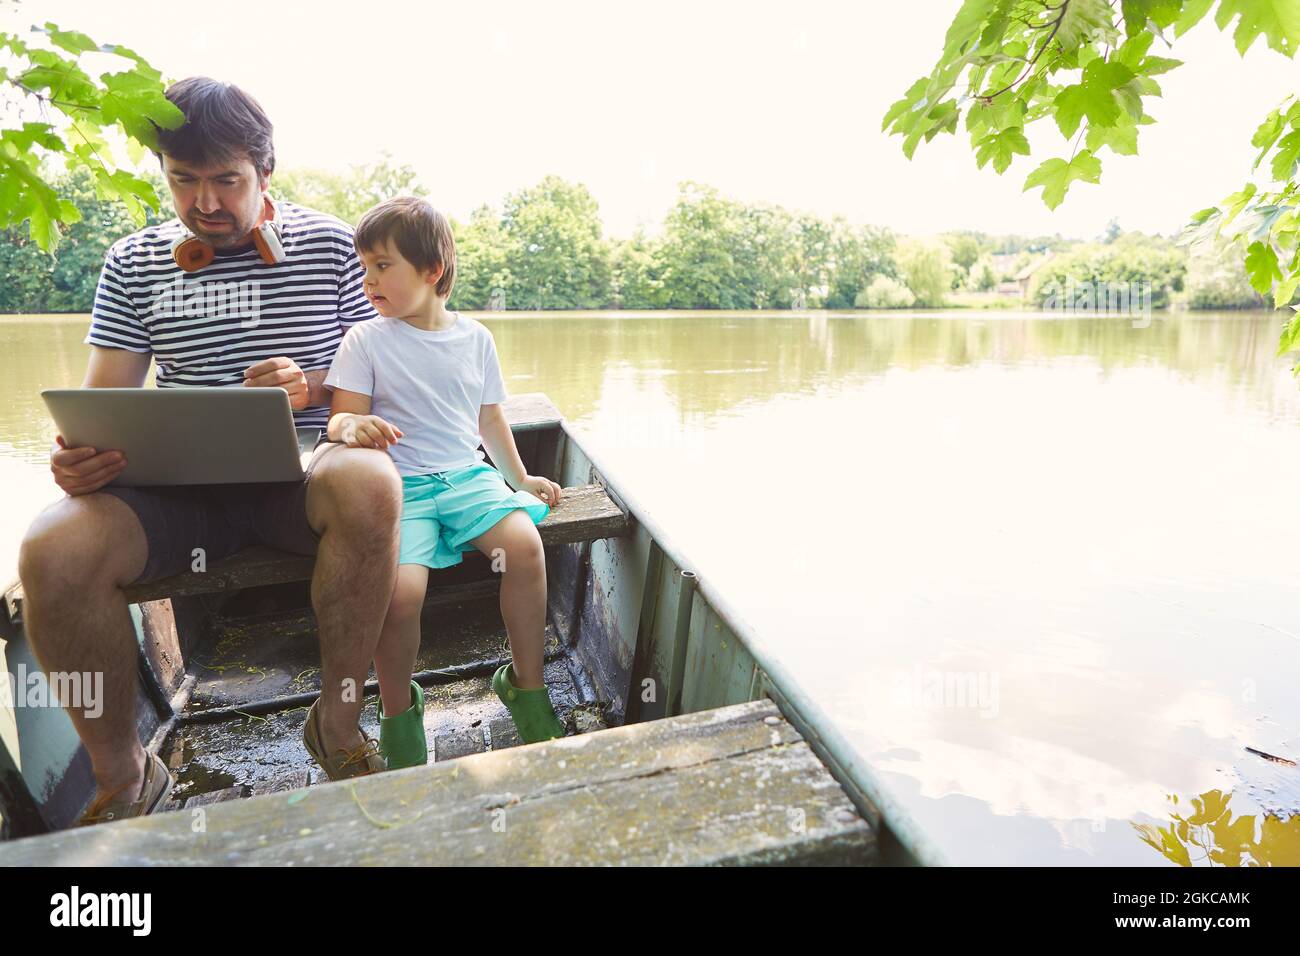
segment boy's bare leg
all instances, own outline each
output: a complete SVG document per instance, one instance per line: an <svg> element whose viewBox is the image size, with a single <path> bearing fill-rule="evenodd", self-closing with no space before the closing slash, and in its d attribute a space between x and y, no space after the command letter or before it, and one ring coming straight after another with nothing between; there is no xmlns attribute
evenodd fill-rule
<svg viewBox="0 0 1300 956"><path fill-rule="evenodd" d="M89 714L82 707L66 709L90 758L99 796L121 791L134 800L143 783L147 757L136 728L137 640L122 588L140 576L147 558L147 543L141 524L128 504L107 493L64 498L39 514L20 545L19 573L24 589L24 626L28 641L45 671L103 673L102 699Z"/></svg>
<svg viewBox="0 0 1300 956"><path fill-rule="evenodd" d="M422 565L404 564L398 567L397 582L375 653L374 665L381 692L384 716L393 717L411 708L410 683L421 640L420 618L427 586L429 568Z"/></svg>
<svg viewBox="0 0 1300 956"><path fill-rule="evenodd" d="M471 543L491 559L499 556L504 562L500 593L500 604L511 647L516 686L522 689L532 689L544 686L543 667L547 594L544 551L539 534L529 515L516 509Z"/></svg>
<svg viewBox="0 0 1300 956"><path fill-rule="evenodd" d="M322 743L330 751L355 748L364 741L359 728L365 683L394 588L401 503L401 483L390 456L379 450L338 446L330 449L316 466L308 486L307 505L309 523L321 538L311 587L312 601L318 622L321 656L321 692L319 712Z"/></svg>

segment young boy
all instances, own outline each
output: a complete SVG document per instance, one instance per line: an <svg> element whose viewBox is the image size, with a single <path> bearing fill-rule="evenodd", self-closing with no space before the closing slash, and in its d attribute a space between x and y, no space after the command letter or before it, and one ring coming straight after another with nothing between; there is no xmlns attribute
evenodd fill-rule
<svg viewBox="0 0 1300 956"><path fill-rule="evenodd" d="M354 242L365 269L364 289L381 318L352 326L341 344L324 384L334 390L327 436L332 440L389 451L402 477L404 492L398 578L373 662L381 691L379 746L389 769L427 763L422 690L411 678L420 642L420 615L430 570L460 564L463 552L476 548L503 565L500 601L513 659L497 671L491 683L527 743L565 734L551 706L542 671L547 596L543 547L536 527L562 493L554 481L526 474L500 404L507 396L493 339L486 327L471 318L445 309L455 278L456 252L448 221L425 201L404 197L386 201L368 211L357 225ZM480 439L500 472L482 460Z"/></svg>

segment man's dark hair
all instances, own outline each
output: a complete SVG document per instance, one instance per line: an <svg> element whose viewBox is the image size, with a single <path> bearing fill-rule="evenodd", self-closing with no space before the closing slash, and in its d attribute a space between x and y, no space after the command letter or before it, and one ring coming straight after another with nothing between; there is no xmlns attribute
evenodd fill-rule
<svg viewBox="0 0 1300 956"><path fill-rule="evenodd" d="M275 165L272 123L256 100L237 86L204 77L191 77L173 84L164 94L185 116L185 123L175 130L157 129L160 151L179 161L201 166L247 157L263 177L271 175Z"/></svg>

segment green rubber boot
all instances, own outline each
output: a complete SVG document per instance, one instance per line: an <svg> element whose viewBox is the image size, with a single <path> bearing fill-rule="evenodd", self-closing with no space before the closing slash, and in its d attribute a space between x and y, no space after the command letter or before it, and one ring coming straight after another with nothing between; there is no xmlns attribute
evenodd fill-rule
<svg viewBox="0 0 1300 956"><path fill-rule="evenodd" d="M426 738L423 724L424 700L422 688L416 682L411 681L411 706L401 714L391 717L383 716L382 696L378 703L380 733L379 748L390 770L427 764L428 760Z"/></svg>
<svg viewBox="0 0 1300 956"><path fill-rule="evenodd" d="M554 712L547 688L521 689L513 685L513 665L507 664L500 667L495 673L492 680L493 689L509 711L522 740L527 744L565 736L565 728Z"/></svg>

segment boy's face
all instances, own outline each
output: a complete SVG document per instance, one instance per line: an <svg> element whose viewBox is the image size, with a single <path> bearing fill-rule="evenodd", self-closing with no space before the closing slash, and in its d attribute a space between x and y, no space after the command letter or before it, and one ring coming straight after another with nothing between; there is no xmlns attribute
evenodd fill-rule
<svg viewBox="0 0 1300 956"><path fill-rule="evenodd" d="M364 287L368 298L380 316L397 317L414 314L428 307L436 296L437 272L419 270L403 257L391 241L387 241L381 246L358 253L365 268Z"/></svg>
<svg viewBox="0 0 1300 956"><path fill-rule="evenodd" d="M263 212L263 196L267 183L249 159L227 161L205 166L186 163L163 154L163 171L172 195L176 214L193 234L218 249L231 248L244 242Z"/></svg>

